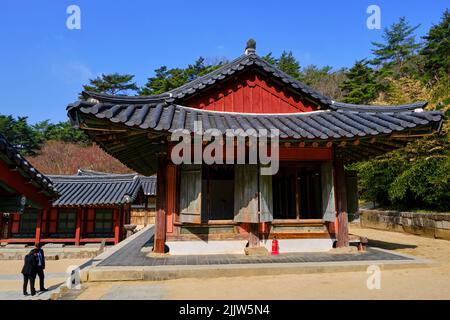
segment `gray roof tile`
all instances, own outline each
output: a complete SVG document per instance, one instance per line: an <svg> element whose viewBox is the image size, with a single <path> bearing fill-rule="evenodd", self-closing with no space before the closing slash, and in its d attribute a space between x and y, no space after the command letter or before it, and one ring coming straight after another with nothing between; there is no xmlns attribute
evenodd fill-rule
<svg viewBox="0 0 450 320"><path fill-rule="evenodd" d="M147 177L141 176L135 173L129 174L114 174L88 170L80 169L76 175L50 175L49 177L60 193L60 197L52 204L55 206L83 206L106 205L119 205L131 202L135 200L139 191L142 190L145 195L153 196L156 195L156 177Z"/></svg>

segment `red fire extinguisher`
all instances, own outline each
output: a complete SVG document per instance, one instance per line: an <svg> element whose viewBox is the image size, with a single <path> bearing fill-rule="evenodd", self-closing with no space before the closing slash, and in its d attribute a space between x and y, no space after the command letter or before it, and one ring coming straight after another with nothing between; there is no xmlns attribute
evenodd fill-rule
<svg viewBox="0 0 450 320"><path fill-rule="evenodd" d="M275 237L272 241L272 250L271 254L274 255L278 255L279 253L278 241Z"/></svg>

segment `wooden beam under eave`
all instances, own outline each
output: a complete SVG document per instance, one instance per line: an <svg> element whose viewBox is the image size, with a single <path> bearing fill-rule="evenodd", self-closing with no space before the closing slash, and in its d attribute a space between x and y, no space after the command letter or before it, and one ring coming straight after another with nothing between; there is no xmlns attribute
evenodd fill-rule
<svg viewBox="0 0 450 320"><path fill-rule="evenodd" d="M367 158L375 157L379 155L380 154L376 152L366 148L362 146L353 146L347 150L352 153L358 153L363 155L364 159L369 159Z"/></svg>
<svg viewBox="0 0 450 320"><path fill-rule="evenodd" d="M365 147L368 149L374 149L379 151L380 152L385 153L393 151L395 148L384 146L380 144L371 144L368 142L361 142L361 146Z"/></svg>
<svg viewBox="0 0 450 320"><path fill-rule="evenodd" d="M350 150L346 149L338 149L337 151L338 155L339 153L343 155L344 157L354 161L355 162L363 161L368 159L359 153L355 152L351 152Z"/></svg>
<svg viewBox="0 0 450 320"><path fill-rule="evenodd" d="M383 138L385 139L381 139L377 142L384 144L385 145L391 146L395 148L401 148L405 146L405 143L401 142L402 143L397 142L394 140L390 138Z"/></svg>
<svg viewBox="0 0 450 320"><path fill-rule="evenodd" d="M111 132L125 132L128 130L122 129L109 129L101 128L87 127L83 125L80 125L80 129L88 131L94 131Z"/></svg>

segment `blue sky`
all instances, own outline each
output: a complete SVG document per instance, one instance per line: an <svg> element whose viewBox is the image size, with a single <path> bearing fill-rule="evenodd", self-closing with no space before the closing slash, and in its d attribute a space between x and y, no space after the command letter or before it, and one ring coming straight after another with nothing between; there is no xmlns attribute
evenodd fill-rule
<svg viewBox="0 0 450 320"><path fill-rule="evenodd" d="M0 113L18 116L28 116L31 123L47 119L54 122L67 120L65 108L68 103L75 101L82 85L99 74L116 72L135 74L138 85L143 85L147 77L153 75L154 69L162 65L173 67L184 67L201 55L211 61L220 58L232 59L242 54L247 39L253 37L257 42L257 53L263 55L272 52L277 56L284 50L292 50L302 65L315 64L321 66L330 65L336 68L351 66L355 60L370 56L371 41L381 41L382 30L370 30L366 27L367 7L373 3L381 8L381 27L386 27L405 15L411 24L422 24L416 33L420 36L424 35L431 25L438 23L443 12L448 5L448 0L407 1L351 0L278 1L256 0L210 1L90 0L37 0L33 1L5 0L1 3L0 18L1 49L0 54ZM74 4L81 8L81 30L70 30L66 28L67 7Z"/></svg>

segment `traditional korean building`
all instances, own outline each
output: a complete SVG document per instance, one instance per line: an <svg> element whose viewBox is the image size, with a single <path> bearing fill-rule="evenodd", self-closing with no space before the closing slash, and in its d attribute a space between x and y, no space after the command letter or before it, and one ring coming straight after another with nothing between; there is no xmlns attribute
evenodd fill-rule
<svg viewBox="0 0 450 320"><path fill-rule="evenodd" d="M40 210L49 208L52 202L58 195L52 181L47 177L42 174L31 165L1 133L0 136L0 241L3 242L2 238L7 237L9 232L5 226L10 218L9 214L4 216L3 212L18 212L22 213L31 210ZM22 225L23 232L28 232L35 233L35 225L31 226L31 223L25 218Z"/></svg>
<svg viewBox="0 0 450 320"><path fill-rule="evenodd" d="M155 220L156 196L156 176L151 176L147 177L143 176L139 176L140 187L141 191L137 195L133 202L131 204L130 220L130 224L137 226L137 229L140 229L145 226L149 224L154 224ZM79 169L76 175L83 176L99 176L112 175L109 173L83 169Z"/></svg>
<svg viewBox="0 0 450 320"><path fill-rule="evenodd" d="M126 234L124 226L130 223L131 204L139 197L143 198L143 193L140 178L137 174L117 174L97 173L80 170L76 175L50 175L46 178L52 186L58 190L59 195L57 199L48 203L46 207L28 207L20 213L13 210L1 210L8 213L8 221L4 220L2 224L4 231L0 241L7 243L64 243L77 245L96 242L117 243L123 239Z"/></svg>
<svg viewBox="0 0 450 320"><path fill-rule="evenodd" d="M372 158L405 145L408 141L440 131L443 115L439 111L424 111L426 101L396 106L378 106L354 105L337 102L309 87L281 71L257 55L254 41L249 41L244 54L212 72L182 86L162 94L150 96L113 96L84 91L85 100L70 104L67 110L71 121L85 131L99 146L133 170L144 175L157 174L156 232L154 238L154 252L185 253L209 253L244 252L244 247L270 246L273 238L279 239L280 252L328 250L334 245L340 247L348 245L348 209L356 210L355 177L347 174L343 166L349 163ZM172 133L184 129L195 138L194 132L203 133L214 127L224 136L229 130L279 130L279 169L275 175L262 175L263 162L259 156L256 164L189 163L177 164L173 161L172 152L179 142L170 140ZM223 146L223 159L238 156L238 139L231 147ZM204 141L200 151L193 146L194 153L205 152L210 143ZM250 151L251 143L247 139L244 152Z"/></svg>

